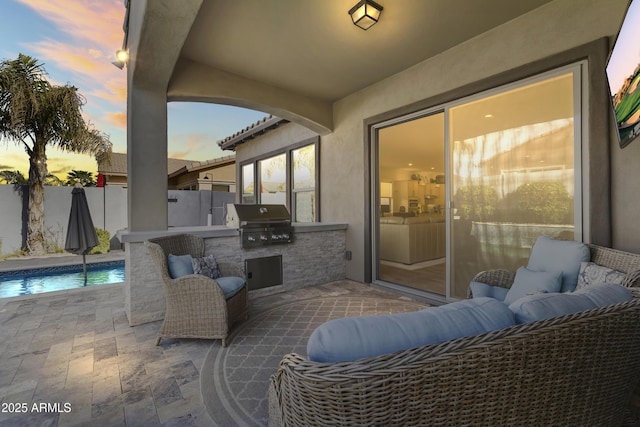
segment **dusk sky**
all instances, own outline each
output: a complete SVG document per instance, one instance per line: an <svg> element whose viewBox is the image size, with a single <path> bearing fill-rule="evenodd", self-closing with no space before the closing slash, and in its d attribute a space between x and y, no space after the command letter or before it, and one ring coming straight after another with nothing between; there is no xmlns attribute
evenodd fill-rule
<svg viewBox="0 0 640 427"><path fill-rule="evenodd" d="M97 129L109 135L114 152L126 152L126 70L121 70L110 63L115 60L115 51L121 47L124 35L122 29L125 10L123 0L0 0L0 60L14 60L21 53L37 58L44 66L52 83L60 85L69 84L78 87L80 94L86 98L83 114ZM216 142L267 116L262 112L214 104L194 103L168 103L169 157L202 161L232 154L220 150ZM66 153L47 146L48 171L63 178L72 169L97 172L97 165L92 156ZM28 158L23 148L11 141L0 139L0 170L19 170L28 175Z"/></svg>

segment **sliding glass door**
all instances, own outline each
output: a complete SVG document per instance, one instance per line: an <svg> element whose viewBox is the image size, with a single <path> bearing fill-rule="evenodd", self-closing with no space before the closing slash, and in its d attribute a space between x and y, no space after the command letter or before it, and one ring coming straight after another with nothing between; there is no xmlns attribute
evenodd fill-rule
<svg viewBox="0 0 640 427"><path fill-rule="evenodd" d="M443 296L446 295L445 264L446 244L445 197L444 114L440 112L380 129L378 146L379 172L378 222L379 240L379 279Z"/></svg>
<svg viewBox="0 0 640 427"><path fill-rule="evenodd" d="M576 214L575 201L576 185L575 158L580 139L576 133L576 105L580 105L574 94L574 72L565 73L482 97L449 108L449 139L451 143L451 182L452 206L451 215L452 245L451 270L452 296L464 298L470 280L479 271L498 268L513 270L527 262L532 245L540 234L569 239L575 238Z"/></svg>
<svg viewBox="0 0 640 427"><path fill-rule="evenodd" d="M473 276L482 270L500 268L513 270L526 263L532 245L539 235L581 240L581 176L579 166L581 162L582 72L585 65L578 64L440 106L430 112L415 113L412 117L400 117L375 127L373 160L376 164L374 228L374 277L381 283L401 286L447 298L464 298Z"/></svg>

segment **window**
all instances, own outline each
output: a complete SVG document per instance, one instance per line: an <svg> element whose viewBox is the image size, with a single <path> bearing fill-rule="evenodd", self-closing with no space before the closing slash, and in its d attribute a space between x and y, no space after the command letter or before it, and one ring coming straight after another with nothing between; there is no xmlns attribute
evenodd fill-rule
<svg viewBox="0 0 640 427"><path fill-rule="evenodd" d="M293 175L293 181L292 190L296 216L295 217L295 222L314 222L316 217L315 212L316 185L315 166L315 145L310 145L292 151Z"/></svg>
<svg viewBox="0 0 640 427"><path fill-rule="evenodd" d="M247 164L242 167L242 194L241 201L242 203L251 204L255 203L255 193L254 170L254 164Z"/></svg>
<svg viewBox="0 0 640 427"><path fill-rule="evenodd" d="M279 155L267 158L258 162L260 174L260 203L265 204L286 204L286 168L287 164L286 159L286 154L284 153Z"/></svg>
<svg viewBox="0 0 640 427"><path fill-rule="evenodd" d="M319 136L293 145L283 152L275 153L270 153L260 158L253 159L242 165L241 172L242 203L283 204L287 206L294 222L314 222L319 221L317 192L318 188L319 159L316 153L318 152ZM253 177L258 176L258 181Z"/></svg>

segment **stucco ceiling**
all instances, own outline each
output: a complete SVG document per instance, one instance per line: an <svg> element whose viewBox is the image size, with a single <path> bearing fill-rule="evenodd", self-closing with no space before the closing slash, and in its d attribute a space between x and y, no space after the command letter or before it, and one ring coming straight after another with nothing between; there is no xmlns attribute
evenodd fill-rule
<svg viewBox="0 0 640 427"><path fill-rule="evenodd" d="M352 24L347 12L357 0L204 0L182 49L180 57L238 76L313 98L332 102L381 80L545 4L550 0L377 0L384 8L379 22L366 32Z"/></svg>

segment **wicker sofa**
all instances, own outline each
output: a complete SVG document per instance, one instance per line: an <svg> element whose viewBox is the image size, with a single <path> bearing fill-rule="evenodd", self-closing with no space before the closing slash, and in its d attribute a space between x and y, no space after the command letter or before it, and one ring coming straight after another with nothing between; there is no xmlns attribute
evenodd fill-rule
<svg viewBox="0 0 640 427"><path fill-rule="evenodd" d="M352 362L317 363L295 354L285 356L278 371L271 377L269 389L269 424L292 426L357 425L362 426L449 425L498 426L526 425L531 426L595 426L640 425L632 403L640 375L640 289L631 288L635 297L630 301L439 343ZM640 256L590 244L592 261L627 273L626 285L638 285ZM484 274L483 278L497 278L493 283L508 287L515 274L503 271Z"/></svg>

